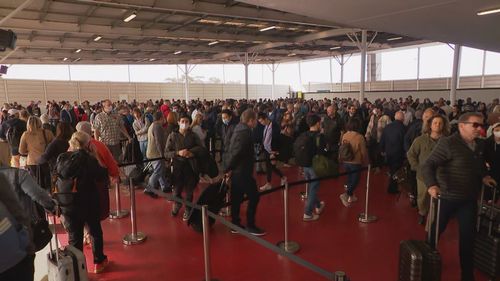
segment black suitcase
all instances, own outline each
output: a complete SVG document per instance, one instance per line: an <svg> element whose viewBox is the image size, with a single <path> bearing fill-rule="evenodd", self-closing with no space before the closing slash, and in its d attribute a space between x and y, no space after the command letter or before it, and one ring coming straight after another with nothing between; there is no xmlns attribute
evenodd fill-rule
<svg viewBox="0 0 500 281"><path fill-rule="evenodd" d="M400 242L399 265L399 272L398 281L437 281L441 280L441 257L438 251L430 246L429 242L431 238L429 230L428 241L412 240L405 240ZM436 225L437 227L439 224L439 212L440 206L439 199L437 204ZM435 206L434 200L431 200L431 206L429 216L433 217ZM437 246L437 234L435 244ZM438 229L436 229L436 233L439 233Z"/></svg>
<svg viewBox="0 0 500 281"><path fill-rule="evenodd" d="M228 189L225 177L221 182L210 185L201 193L197 201L197 205L207 205L209 211L213 213L218 214L220 210L225 204L225 200ZM190 216L187 222L195 231L201 233L202 231L202 219L201 210L196 209L192 209ZM216 221L211 217L209 217L209 223L211 227Z"/></svg>
<svg viewBox="0 0 500 281"><path fill-rule="evenodd" d="M498 232L498 223L497 219L498 215L498 209L494 205L496 197L496 188L493 188L493 200L491 205L486 205L483 200L485 187L483 185L481 196L478 220L477 223L477 228L478 232L476 235L474 246L474 263L475 267L487 275L491 280L495 280L500 274L500 236Z"/></svg>

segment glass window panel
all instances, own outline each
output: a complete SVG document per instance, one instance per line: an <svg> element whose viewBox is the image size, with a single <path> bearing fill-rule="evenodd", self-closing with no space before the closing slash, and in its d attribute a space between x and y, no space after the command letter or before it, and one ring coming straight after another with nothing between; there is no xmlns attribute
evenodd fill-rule
<svg viewBox="0 0 500 281"><path fill-rule="evenodd" d="M439 45L423 47L421 48L420 69L420 78L432 78L447 77L451 77L453 61L453 50L448 45L444 44Z"/></svg>
<svg viewBox="0 0 500 281"><path fill-rule="evenodd" d="M225 64L224 67L224 80L226 84L245 84L245 79L244 68L243 64Z"/></svg>
<svg viewBox="0 0 500 281"><path fill-rule="evenodd" d="M492 52L487 52L486 61L485 74L489 75L500 74L500 53Z"/></svg>
<svg viewBox="0 0 500 281"><path fill-rule="evenodd" d="M381 58L380 66L382 66L377 69L381 71L381 80L393 80L416 79L417 77L418 49L410 49L389 51L380 53L380 60Z"/></svg>
<svg viewBox="0 0 500 281"><path fill-rule="evenodd" d="M482 73L483 54L483 50L476 49L467 47L462 47L461 57L460 70L460 76L480 76Z"/></svg>
<svg viewBox="0 0 500 281"><path fill-rule="evenodd" d="M28 65L17 64L11 65L8 69L7 74L2 76L3 78L8 79L23 79L46 80L69 80L68 65Z"/></svg>
<svg viewBox="0 0 500 281"><path fill-rule="evenodd" d="M223 83L224 78L223 77L223 72L222 65L218 64L197 64L194 68L189 75L193 80L193 83L210 83L219 84Z"/></svg>
<svg viewBox="0 0 500 281"><path fill-rule="evenodd" d="M130 76L131 82L150 82L154 83L163 82L175 82L177 78L177 74L176 65L130 65Z"/></svg>
<svg viewBox="0 0 500 281"><path fill-rule="evenodd" d="M125 82L129 82L128 73L128 69L127 65L70 65L71 73L71 79L79 81L104 81Z"/></svg>

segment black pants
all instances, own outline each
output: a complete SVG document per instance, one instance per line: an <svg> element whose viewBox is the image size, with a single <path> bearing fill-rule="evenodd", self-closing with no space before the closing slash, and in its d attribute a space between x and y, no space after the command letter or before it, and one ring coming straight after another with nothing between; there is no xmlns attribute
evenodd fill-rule
<svg viewBox="0 0 500 281"><path fill-rule="evenodd" d="M174 195L178 198L182 200L182 192L186 192L186 201L193 202L193 194L197 184L199 180L199 175L195 174L189 162L180 160L174 159L173 166ZM186 207L187 212L192 208ZM182 205L176 202L175 205Z"/></svg>
<svg viewBox="0 0 500 281"><path fill-rule="evenodd" d="M232 206L231 204L232 223L240 226L240 206L243 201L245 194L249 200L247 210L247 225L250 227L255 227L255 219L257 207L259 200L259 196L255 179L251 176L244 176L236 174L233 174L231 178L232 179L231 200Z"/></svg>
<svg viewBox="0 0 500 281"><path fill-rule="evenodd" d="M263 150L266 168L266 178L267 182L271 182L272 176L272 172L276 173L280 178L284 176L283 175L281 171L275 165L271 163L270 154L265 150Z"/></svg>
<svg viewBox="0 0 500 281"><path fill-rule="evenodd" d="M387 155L387 164L389 167L389 182L387 192L392 193L397 193L398 191L398 187L397 182L393 179L393 175L395 174L397 170L401 168L403 163L403 158L398 155Z"/></svg>
<svg viewBox="0 0 500 281"><path fill-rule="evenodd" d="M376 140L376 139L371 138L368 144L368 154L370 162L373 168L381 167L382 163L382 158L379 144Z"/></svg>
<svg viewBox="0 0 500 281"><path fill-rule="evenodd" d="M26 257L14 266L4 272L0 273L0 280L5 281L34 281L34 263L35 255L28 254Z"/></svg>
<svg viewBox="0 0 500 281"><path fill-rule="evenodd" d="M65 223L64 223L69 235L69 244L82 251L83 251L83 239L84 225L87 224L91 239L92 248L94 259L95 264L102 262L106 257L103 251L103 234L100 222L99 216L94 216L96 217L82 219L80 216L76 215L69 216L64 214Z"/></svg>
<svg viewBox="0 0 500 281"><path fill-rule="evenodd" d="M46 164L36 165L28 165L28 169L39 185L44 189L48 191L52 190L51 189L51 175L49 166L46 162Z"/></svg>
<svg viewBox="0 0 500 281"><path fill-rule="evenodd" d="M442 234L451 218L456 217L458 221L459 229L459 251L462 281L467 281L474 280L473 273L473 244L475 236L475 230L477 210L477 203L475 199L464 201L452 201L444 199L441 199L441 204L439 222L439 234ZM435 225L433 224L431 228L431 237L435 237ZM431 245L434 246L434 239L431 239Z"/></svg>

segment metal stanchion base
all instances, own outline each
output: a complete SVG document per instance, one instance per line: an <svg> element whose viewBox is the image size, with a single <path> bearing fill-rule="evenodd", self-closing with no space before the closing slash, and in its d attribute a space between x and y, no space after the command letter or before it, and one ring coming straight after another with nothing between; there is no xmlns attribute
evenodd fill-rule
<svg viewBox="0 0 500 281"><path fill-rule="evenodd" d="M218 279L210 279L210 281L221 281ZM206 281L206 279L202 279L202 281Z"/></svg>
<svg viewBox="0 0 500 281"><path fill-rule="evenodd" d="M141 232L137 232L136 236L132 233L125 235L122 241L123 241L123 244L127 245L131 245L143 243L147 238L146 234L145 234Z"/></svg>
<svg viewBox="0 0 500 281"><path fill-rule="evenodd" d="M110 212L109 217L111 219L118 219L126 217L129 215L129 211L127 210L115 210Z"/></svg>
<svg viewBox="0 0 500 281"><path fill-rule="evenodd" d="M301 200L304 200L308 198L308 196L306 192L300 192L300 196Z"/></svg>
<svg viewBox="0 0 500 281"><path fill-rule="evenodd" d="M377 221L378 219L377 217L373 215L369 215L365 217L365 213L360 213L358 217L359 222L365 223L369 223Z"/></svg>
<svg viewBox="0 0 500 281"><path fill-rule="evenodd" d="M285 241L281 241L277 243L277 246L289 253L295 253L300 250L300 245L296 242L292 241L288 241L286 244Z"/></svg>

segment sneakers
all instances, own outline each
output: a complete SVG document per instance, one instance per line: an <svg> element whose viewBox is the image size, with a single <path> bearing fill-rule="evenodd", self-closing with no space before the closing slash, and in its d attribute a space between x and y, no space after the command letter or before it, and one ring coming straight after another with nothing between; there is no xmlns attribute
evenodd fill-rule
<svg viewBox="0 0 500 281"><path fill-rule="evenodd" d="M185 210L183 214L182 219L183 221L187 221L189 219L190 215L191 212L187 210Z"/></svg>
<svg viewBox="0 0 500 281"><path fill-rule="evenodd" d="M287 181L287 177L285 176L284 175L281 179L280 183L282 184L280 185L285 185L285 184Z"/></svg>
<svg viewBox="0 0 500 281"><path fill-rule="evenodd" d="M325 202L323 201L320 202L320 207L316 208L315 209L316 214L319 215L323 212L325 206Z"/></svg>
<svg viewBox="0 0 500 281"><path fill-rule="evenodd" d="M174 217L176 217L178 214L181 207L181 205L179 204L174 204L173 208L171 212L171 215Z"/></svg>
<svg viewBox="0 0 500 281"><path fill-rule="evenodd" d="M253 227L247 227L247 229L246 230L251 234L255 236L262 236L266 234L267 233L263 230L255 226Z"/></svg>
<svg viewBox="0 0 500 281"><path fill-rule="evenodd" d="M348 185L346 184L344 184L344 190L347 191L348 187Z"/></svg>
<svg viewBox="0 0 500 281"><path fill-rule="evenodd" d="M348 201L348 195L345 193L344 193L339 196L341 201L345 207L350 207L350 203Z"/></svg>
<svg viewBox="0 0 500 281"><path fill-rule="evenodd" d="M158 197L158 195L157 194L153 192L148 190L149 189L144 189L143 193L154 199L157 199Z"/></svg>
<svg viewBox="0 0 500 281"><path fill-rule="evenodd" d="M260 187L259 190L262 191L268 190L272 188L272 185L270 183L266 183L266 184Z"/></svg>
<svg viewBox="0 0 500 281"><path fill-rule="evenodd" d="M354 195L348 197L348 202L351 203L358 201L358 198Z"/></svg>
<svg viewBox="0 0 500 281"><path fill-rule="evenodd" d="M239 232L238 230L232 229L231 228L231 233L234 234L238 234ZM245 226L244 226L240 224L234 224L237 226L243 229L246 229Z"/></svg>
<svg viewBox="0 0 500 281"><path fill-rule="evenodd" d="M311 221L315 221L319 219L319 215L314 213L311 215L304 214L303 217L303 221L307 222Z"/></svg>
<svg viewBox="0 0 500 281"><path fill-rule="evenodd" d="M94 264L94 273L99 274L97 273L102 273L108 264L109 263L108 258L105 258L102 262Z"/></svg>

